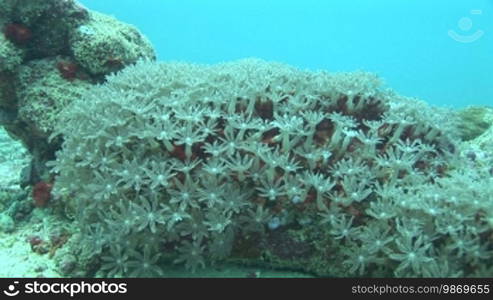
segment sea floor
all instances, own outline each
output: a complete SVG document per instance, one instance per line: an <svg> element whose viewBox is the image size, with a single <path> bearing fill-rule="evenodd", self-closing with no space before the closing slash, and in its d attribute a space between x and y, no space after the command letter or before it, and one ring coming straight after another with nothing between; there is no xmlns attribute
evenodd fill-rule
<svg viewBox="0 0 493 300"><path fill-rule="evenodd" d="M15 222L10 212L15 197L22 192L19 185L21 169L29 163L29 157L26 151L20 143L15 141L0 127L0 239L0 277L60 277L57 271L53 260L46 255L41 255L33 252L30 244L27 240L31 234L34 226L30 222L24 221Z"/></svg>
<svg viewBox="0 0 493 300"><path fill-rule="evenodd" d="M27 240L31 231L28 224L25 225L18 228L12 233L0 233L0 277L5 278L19 277L23 278L28 277L46 277L50 278L57 277L61 277L57 270L55 262L46 254L41 255L33 252L29 243Z"/></svg>

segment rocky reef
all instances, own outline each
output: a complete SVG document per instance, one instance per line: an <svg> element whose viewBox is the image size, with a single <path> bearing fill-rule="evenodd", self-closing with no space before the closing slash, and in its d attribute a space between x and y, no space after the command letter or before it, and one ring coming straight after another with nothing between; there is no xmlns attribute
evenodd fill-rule
<svg viewBox="0 0 493 300"><path fill-rule="evenodd" d="M152 47L147 39L132 26L118 21L111 17L86 9L75 1L47 0L0 0L0 123L12 136L21 141L32 155L32 164L25 170L23 185L32 185L38 182L52 180L47 172L45 162L54 158L54 152L61 146L61 140L48 140L60 111L75 99L90 86L104 81L104 76L135 62L140 58L154 59L155 55Z"/></svg>

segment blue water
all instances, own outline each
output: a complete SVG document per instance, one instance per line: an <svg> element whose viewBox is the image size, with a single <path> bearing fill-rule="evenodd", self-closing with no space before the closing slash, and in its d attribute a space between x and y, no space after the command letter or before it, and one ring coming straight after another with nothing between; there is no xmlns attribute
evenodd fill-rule
<svg viewBox="0 0 493 300"><path fill-rule="evenodd" d="M365 70L375 72L385 79L387 85L403 95L417 97L433 104L459 107L469 105L493 105L493 4L493 0L307 0L300 1L278 0L81 0L89 8L113 15L123 21L136 25L153 42L160 60L179 60L202 63L213 63L247 57L254 57L283 62L302 68L338 71Z"/></svg>

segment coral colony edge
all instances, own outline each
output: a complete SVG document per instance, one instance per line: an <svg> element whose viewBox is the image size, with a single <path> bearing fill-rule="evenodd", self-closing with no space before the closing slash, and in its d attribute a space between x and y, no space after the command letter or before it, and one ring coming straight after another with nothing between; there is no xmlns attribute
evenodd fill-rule
<svg viewBox="0 0 493 300"><path fill-rule="evenodd" d="M194 274L211 265L224 264L294 270L317 276L344 277L493 277L493 208L492 109L483 106L459 110L435 107L415 99L403 97L382 85L378 76L363 72L336 73L305 71L283 64L251 58L213 65L156 61L152 45L136 28L81 6L75 1L45 0L20 1L0 0L0 123L9 136L21 142L26 151L18 159L27 165L16 179L0 181L0 229L3 239L13 235L29 254L46 260L52 273L32 266L25 271L28 276L166 277L175 264ZM2 152L5 164L15 161ZM14 271L3 276L24 276Z"/></svg>

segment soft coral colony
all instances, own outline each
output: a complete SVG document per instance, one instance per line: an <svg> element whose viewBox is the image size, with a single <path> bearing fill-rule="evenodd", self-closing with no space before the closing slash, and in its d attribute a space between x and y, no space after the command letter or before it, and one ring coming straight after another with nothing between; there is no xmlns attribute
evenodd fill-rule
<svg viewBox="0 0 493 300"><path fill-rule="evenodd" d="M102 274L158 276L164 271L160 262L172 260L194 270L216 260L223 259L244 262L259 258L275 266L289 266L322 275L343 276L471 276L491 273L492 189L482 171L464 170L452 139L454 126L437 126L446 111L422 110L423 104L383 89L375 75L360 72L335 74L301 71L285 65L248 59L214 66L142 61L108 77L105 85L95 86L63 112L57 134L64 135L64 145L53 164L56 174L55 192L73 212L81 230L79 255L83 261L103 254ZM472 181L481 182L474 191L468 186ZM80 179L79 185L72 184L75 177ZM124 267L117 263L128 259Z"/></svg>

